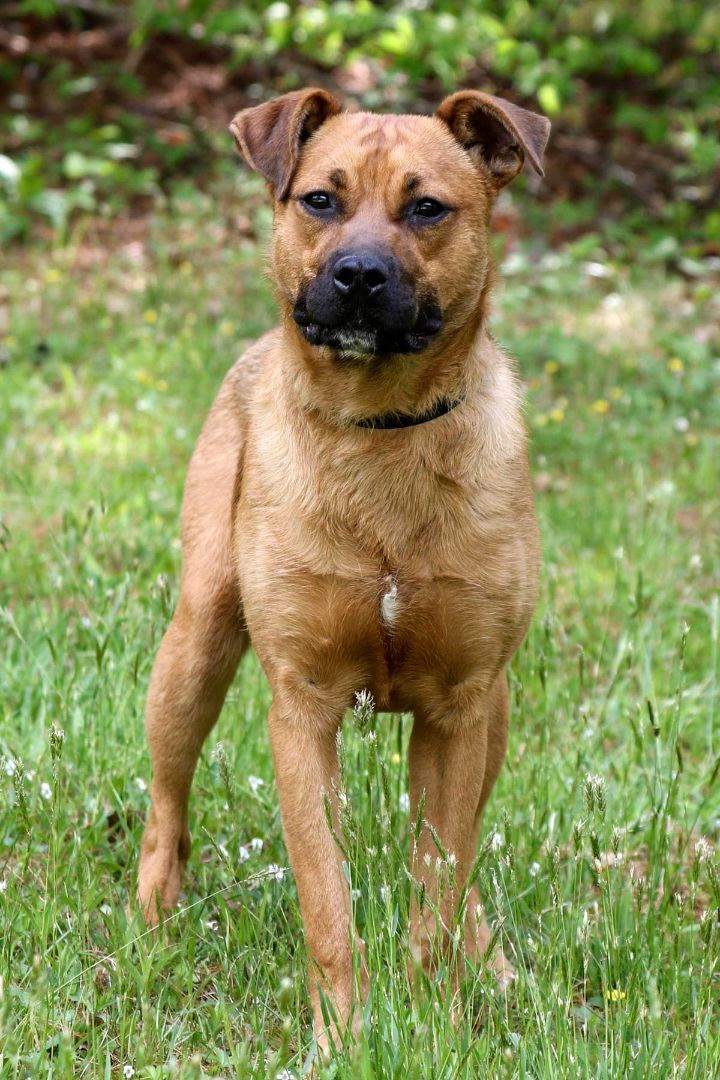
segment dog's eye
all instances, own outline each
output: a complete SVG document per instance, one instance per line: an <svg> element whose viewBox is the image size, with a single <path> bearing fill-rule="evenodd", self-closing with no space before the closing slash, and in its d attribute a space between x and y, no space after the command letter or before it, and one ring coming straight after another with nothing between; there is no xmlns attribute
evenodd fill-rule
<svg viewBox="0 0 720 1080"><path fill-rule="evenodd" d="M300 197L301 204L307 209L314 212L321 212L334 209L334 203L332 197L329 193L322 191L314 191Z"/></svg>
<svg viewBox="0 0 720 1080"><path fill-rule="evenodd" d="M422 198L414 204L411 212L413 216L429 221L436 221L445 216L448 212L448 208L436 199L430 198Z"/></svg>

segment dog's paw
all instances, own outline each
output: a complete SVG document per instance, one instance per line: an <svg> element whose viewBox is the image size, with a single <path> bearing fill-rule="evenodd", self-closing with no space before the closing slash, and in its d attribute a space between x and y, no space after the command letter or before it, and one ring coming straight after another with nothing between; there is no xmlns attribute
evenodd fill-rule
<svg viewBox="0 0 720 1080"><path fill-rule="evenodd" d="M488 952L492 939L492 933L485 917L478 918L481 908L477 907L469 912L466 927L466 945L469 956L476 962L482 962L495 973L499 990L506 991L516 977L515 969L500 947L496 945L489 954Z"/></svg>
<svg viewBox="0 0 720 1080"><path fill-rule="evenodd" d="M325 1064L331 1060L333 1049L337 1052L355 1041L361 1032L362 1026L362 1017L360 1009L355 1009L349 1024L343 1028L332 1022L326 1027L324 1020L316 1018L313 1029L317 1052L316 1061Z"/></svg>
<svg viewBox="0 0 720 1080"><path fill-rule="evenodd" d="M155 927L160 923L169 910L177 904L181 888L184 869L184 862L178 852L169 852L158 849L151 852L144 850L141 857L138 875L137 894L138 903L148 926Z"/></svg>
<svg viewBox="0 0 720 1080"><path fill-rule="evenodd" d="M489 962L496 976L498 988L501 992L506 992L516 978L516 972L514 967L506 957L502 950L497 948L489 959Z"/></svg>

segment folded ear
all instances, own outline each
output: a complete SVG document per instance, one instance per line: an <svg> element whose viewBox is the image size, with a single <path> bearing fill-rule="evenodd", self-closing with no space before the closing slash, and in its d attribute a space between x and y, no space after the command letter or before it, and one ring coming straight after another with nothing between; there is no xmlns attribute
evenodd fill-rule
<svg viewBox="0 0 720 1080"><path fill-rule="evenodd" d="M275 198L280 201L287 195L303 143L331 116L341 111L341 105L335 97L323 89L312 88L306 90L289 93L267 103L243 110L236 115L230 125L238 150L248 165L267 179L274 189Z"/></svg>
<svg viewBox="0 0 720 1080"><path fill-rule="evenodd" d="M517 106L508 101L479 91L470 90L458 92L446 98L438 108L436 115L447 124L456 138L478 163L488 171L499 190L518 174L526 157L538 175L544 175L542 157L550 132L550 123L545 117Z"/></svg>

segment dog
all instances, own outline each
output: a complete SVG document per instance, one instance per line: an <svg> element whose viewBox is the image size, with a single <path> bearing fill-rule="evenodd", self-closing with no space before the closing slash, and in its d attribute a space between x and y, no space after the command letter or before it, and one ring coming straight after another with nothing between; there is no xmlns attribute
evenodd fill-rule
<svg viewBox="0 0 720 1080"><path fill-rule="evenodd" d="M151 674L146 715L153 770L151 807L142 842L137 897L151 926L177 901L189 849L188 798L200 748L216 720L240 658L252 642L272 689L269 730L284 833L304 922L315 1030L321 1048L357 1029L368 972L353 976L351 909L340 854L327 823L324 800L337 789L336 734L357 690L368 689L380 710L413 713L409 758L411 814L422 812L454 862L455 888L442 888L430 827L415 838L411 870L440 915L440 936L449 944L456 910L474 858L480 818L506 753L509 704L507 666L526 634L536 602L540 552L519 386L513 367L487 330L492 277L489 230L494 199L526 162L540 175L550 124L544 117L481 91L460 91L445 99L433 116L344 112L335 96L318 88L292 93L240 112L230 124L241 157L268 182L275 206L272 269L282 320L239 359L222 384L191 458L182 509L182 569L179 600ZM463 936L466 955L480 962L491 942L476 885L470 886ZM430 965L437 933L433 918L414 907L410 943L419 962ZM501 951L485 958L503 980L513 973ZM335 1020L327 1026L320 1003L327 994Z"/></svg>

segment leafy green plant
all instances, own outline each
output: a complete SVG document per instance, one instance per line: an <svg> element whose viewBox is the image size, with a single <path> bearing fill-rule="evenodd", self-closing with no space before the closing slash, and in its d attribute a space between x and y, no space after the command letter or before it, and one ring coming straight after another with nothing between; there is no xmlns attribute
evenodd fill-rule
<svg viewBox="0 0 720 1080"><path fill-rule="evenodd" d="M631 209L644 230L657 221L687 244L716 244L717 162L720 157L720 88L716 58L720 49L720 8L695 0L680 5L644 0L629 6L621 0L585 0L565 5L553 0L445 0L431 4L394 0L320 0L316 3L209 0L113 0L98 7L69 0L22 0L20 11L32 17L27 57L0 62L0 89L7 88L9 107L0 119L4 153L16 163L20 176L2 181L2 236L21 237L38 215L61 227L76 210L104 211L172 184L178 171L213 172L219 162L211 141L182 114L180 130L168 133L147 122L135 105L145 92L142 61L199 48L224 57L228 73L252 101L271 96L317 74L327 82L354 62L364 71L355 93L369 106L414 107L418 94L432 99L464 82L538 103L565 138L564 161L572 163L573 202L586 198L614 219ZM118 56L75 70L67 58L59 61L40 42L43 25L79 29L112 26ZM31 112L24 94L11 92L28 59L39 66L54 98L62 104L69 122L59 125ZM594 154L574 159L567 138L580 144L593 139ZM118 93L122 102L109 125L102 104ZM120 130L106 138L93 132L110 126Z"/></svg>

